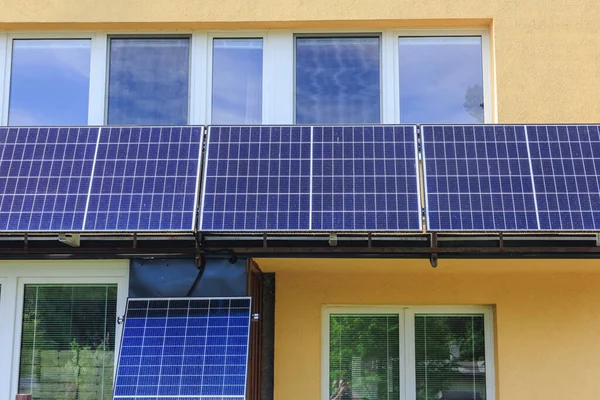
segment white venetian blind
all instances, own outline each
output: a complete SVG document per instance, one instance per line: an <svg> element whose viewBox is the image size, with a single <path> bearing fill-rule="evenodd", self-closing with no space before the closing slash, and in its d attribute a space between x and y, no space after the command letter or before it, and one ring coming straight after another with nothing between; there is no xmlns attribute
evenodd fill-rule
<svg viewBox="0 0 600 400"><path fill-rule="evenodd" d="M416 391L418 400L481 400L486 398L484 315L416 315L415 321Z"/></svg>
<svg viewBox="0 0 600 400"><path fill-rule="evenodd" d="M330 400L346 400L355 399L368 400L399 399L399 320L398 315L334 314L330 316L330 351L329 356Z"/></svg>
<svg viewBox="0 0 600 400"><path fill-rule="evenodd" d="M112 386L116 317L117 285L25 285L19 388L19 393L31 393L34 399L47 400L82 400L86 399L103 400L112 398Z"/></svg>

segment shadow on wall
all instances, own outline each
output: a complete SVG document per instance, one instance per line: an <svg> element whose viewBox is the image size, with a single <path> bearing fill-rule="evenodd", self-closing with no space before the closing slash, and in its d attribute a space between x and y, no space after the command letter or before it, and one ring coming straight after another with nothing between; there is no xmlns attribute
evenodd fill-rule
<svg viewBox="0 0 600 400"><path fill-rule="evenodd" d="M129 297L185 297L190 289L198 273L194 259L157 259L149 260L133 259L130 264ZM246 295L246 279L247 259L239 259L233 264L227 259L210 259L206 260L206 267L201 280L192 295L200 297L233 297Z"/></svg>

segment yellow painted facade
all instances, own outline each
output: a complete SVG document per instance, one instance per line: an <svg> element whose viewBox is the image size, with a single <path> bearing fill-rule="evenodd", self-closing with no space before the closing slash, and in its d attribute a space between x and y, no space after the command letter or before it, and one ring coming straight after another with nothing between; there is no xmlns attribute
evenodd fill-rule
<svg viewBox="0 0 600 400"><path fill-rule="evenodd" d="M421 0L254 0L250 1L228 0L133 0L129 1L111 0L100 1L90 0L0 0L0 30L42 30L105 29L109 30L242 29L289 28L340 29L465 26L489 26L492 42L497 117L496 121L504 123L575 122L600 122L600 103L596 99L600 89L600 24L600 8L595 0L526 0L516 1L494 0Z"/></svg>
<svg viewBox="0 0 600 400"><path fill-rule="evenodd" d="M258 259L262 271L276 271L275 394L277 400L321 399L321 311L324 304L447 305L493 305L495 309L496 382L497 400L595 398L600 367L600 314L597 309L600 302L600 262L592 260L441 260L438 269L432 269L427 260L327 259ZM600 122L600 4L594 0L253 0L126 0L0 0L0 30L23 32L29 31L100 30L111 32L235 29L342 29L358 31L365 29L476 27L486 26L490 31L492 83L497 123L537 123Z"/></svg>
<svg viewBox="0 0 600 400"><path fill-rule="evenodd" d="M302 259L289 260L259 259L258 263L264 271L276 271L275 360L275 398L288 400L319 399L321 395L321 366L322 310L324 305L490 305L494 307L496 387L496 400L595 398L597 390L597 377L600 373L597 357L600 352L600 314L596 311L600 296L600 262L595 260L441 260L438 268L432 269L427 260L338 259L334 260Z"/></svg>

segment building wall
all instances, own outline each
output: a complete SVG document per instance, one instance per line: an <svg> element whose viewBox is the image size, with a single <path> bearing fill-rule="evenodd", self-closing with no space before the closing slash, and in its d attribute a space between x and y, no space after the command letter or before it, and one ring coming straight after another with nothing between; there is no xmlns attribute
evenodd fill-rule
<svg viewBox="0 0 600 400"><path fill-rule="evenodd" d="M597 339L600 328L600 314L596 311L600 296L600 270L595 260L441 260L438 269L431 268L427 260L317 260L311 259L283 260L264 259L257 261L263 270L276 272L277 284L275 326L275 399L319 399L321 394L321 367L322 309L324 305L490 305L494 306L496 386L497 400L591 398L595 396L597 377L600 373L597 356L600 352L600 343Z"/></svg>
<svg viewBox="0 0 600 400"><path fill-rule="evenodd" d="M430 0L426 1L404 0L283 0L256 0L245 2L234 0L204 1L182 0L135 0L131 1L109 0L99 2L94 0L25 0L21 1L1 0L0 5L0 29L17 30L103 29L116 30L147 29L191 29L308 28L317 30L335 28L358 30L368 28L388 28L412 26L427 27L489 25L491 32L496 83L497 107L497 121L505 123L546 122L600 122L600 102L595 100L600 89L600 27L597 23L600 16L600 8L594 0L545 1L535 0L510 1L500 0Z"/></svg>

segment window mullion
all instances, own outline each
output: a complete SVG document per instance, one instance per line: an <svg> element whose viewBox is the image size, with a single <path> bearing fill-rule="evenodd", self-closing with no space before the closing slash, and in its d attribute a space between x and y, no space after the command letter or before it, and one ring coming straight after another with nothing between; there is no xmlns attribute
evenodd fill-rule
<svg viewBox="0 0 600 400"><path fill-rule="evenodd" d="M5 356L0 358L0 398L12 398L10 393L11 383L11 372L14 371L13 354L14 349L19 347L10 346L14 339L14 330L17 317L16 311L17 307L17 278L13 277L4 279L0 279L0 320L2 323L0 326L0 343L7 344L7 349L11 348Z"/></svg>
<svg viewBox="0 0 600 400"><path fill-rule="evenodd" d="M381 122L385 124L391 124L398 123L398 119L395 114L398 114L395 100L397 88L395 76L396 67L394 47L394 36L392 30L385 30L382 35L381 58L381 93L382 109Z"/></svg>
<svg viewBox="0 0 600 400"><path fill-rule="evenodd" d="M88 116L88 125L104 125L106 121L105 113L106 107L106 97L107 93L106 86L107 67L108 63L107 38L107 33L97 33L92 38L90 68L90 82Z"/></svg>
<svg viewBox="0 0 600 400"><path fill-rule="evenodd" d="M401 400L409 400L416 399L416 368L415 364L416 360L415 353L415 312L407 307L404 311L404 353L400 353L403 358L403 362L400 364L403 365L404 369L401 375L404 385L403 390L400 391L401 395Z"/></svg>
<svg viewBox="0 0 600 400"><path fill-rule="evenodd" d="M280 31L274 30L269 32L265 37L268 41L268 45L264 46L264 54L263 73L264 79L263 84L265 96L263 98L263 124L291 124L295 122L294 117L294 105L295 101L294 84L294 73L295 69L294 56L294 51L295 45L293 33L288 31Z"/></svg>
<svg viewBox="0 0 600 400"><path fill-rule="evenodd" d="M208 34L205 32L193 32L191 42L191 48L190 63L191 67L190 74L190 89L189 116L188 120L190 125L201 125L208 124L208 120L207 116L208 108L207 104L210 104L211 95L208 92L209 61L210 63L209 51L211 48L208 42Z"/></svg>
<svg viewBox="0 0 600 400"><path fill-rule="evenodd" d="M0 126L6 126L8 123L8 105L9 93L10 79L9 75L11 54L11 49L9 45L10 41L8 35L0 33Z"/></svg>

